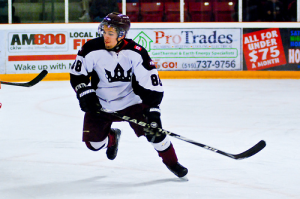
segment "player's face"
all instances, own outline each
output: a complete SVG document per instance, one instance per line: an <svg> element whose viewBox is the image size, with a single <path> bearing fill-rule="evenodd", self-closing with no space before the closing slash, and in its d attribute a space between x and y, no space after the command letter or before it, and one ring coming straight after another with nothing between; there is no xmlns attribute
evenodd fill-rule
<svg viewBox="0 0 300 199"><path fill-rule="evenodd" d="M104 26L103 29L103 35L105 44L105 48L107 49L111 49L115 47L117 45L118 41L118 36L117 32L114 28L106 26Z"/></svg>

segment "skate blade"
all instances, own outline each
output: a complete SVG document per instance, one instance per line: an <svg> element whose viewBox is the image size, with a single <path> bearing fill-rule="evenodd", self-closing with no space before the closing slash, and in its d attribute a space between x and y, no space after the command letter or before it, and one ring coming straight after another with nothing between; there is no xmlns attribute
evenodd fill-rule
<svg viewBox="0 0 300 199"><path fill-rule="evenodd" d="M188 177L187 176L186 174L185 176L181 177L179 177L179 180L182 181L189 181Z"/></svg>

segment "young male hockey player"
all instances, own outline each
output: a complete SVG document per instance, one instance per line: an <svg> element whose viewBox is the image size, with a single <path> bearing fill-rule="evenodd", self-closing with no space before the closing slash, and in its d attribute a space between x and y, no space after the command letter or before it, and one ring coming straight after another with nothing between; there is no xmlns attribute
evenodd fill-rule
<svg viewBox="0 0 300 199"><path fill-rule="evenodd" d="M117 154L121 131L118 129L111 129L112 122L120 121L120 119L114 117L107 112L99 112L100 108L111 111L116 111L122 114L161 128L160 110L159 106L163 97L163 88L156 69L155 65L144 48L130 39L124 39L130 27L130 21L128 16L117 13L109 13L100 24L98 30L102 36L94 39L87 42L78 53L75 61L71 69L70 80L71 84L77 95L81 109L85 112L83 130L83 140L89 149L95 151L106 148L107 158L111 160L115 159ZM147 140L151 142L160 157L169 170L179 177L184 177L188 171L186 168L179 164L175 151L169 137L165 134L158 134L155 128L147 129L130 123L131 128L133 129L137 136L146 136Z"/></svg>

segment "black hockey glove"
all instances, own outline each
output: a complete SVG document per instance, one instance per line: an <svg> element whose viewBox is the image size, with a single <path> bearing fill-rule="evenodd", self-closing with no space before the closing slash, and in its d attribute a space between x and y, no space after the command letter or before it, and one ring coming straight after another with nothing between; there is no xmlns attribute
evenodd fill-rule
<svg viewBox="0 0 300 199"><path fill-rule="evenodd" d="M146 109L146 110L144 114L146 118L148 124L150 124L150 127L146 128L144 128L145 136L146 134L147 139L150 139L147 137L155 137L153 138L154 140L156 136L160 136L161 134L157 128L162 128L162 126L160 116L160 109L157 107L153 107L155 108L150 108Z"/></svg>
<svg viewBox="0 0 300 199"><path fill-rule="evenodd" d="M78 98L81 110L85 112L95 112L101 109L101 105L94 89L93 89L89 86L85 87L84 87L77 90L77 98Z"/></svg>

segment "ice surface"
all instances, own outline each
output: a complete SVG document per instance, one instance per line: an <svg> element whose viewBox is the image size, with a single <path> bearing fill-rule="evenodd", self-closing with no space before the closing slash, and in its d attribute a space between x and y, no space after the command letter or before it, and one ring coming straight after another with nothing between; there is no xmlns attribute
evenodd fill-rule
<svg viewBox="0 0 300 199"><path fill-rule="evenodd" d="M164 199L168 198L177 199L194 198L213 199L252 199L256 198L271 199L281 199L300 198L300 158L299 154L300 138L300 80L249 80L227 79L200 79L198 80L163 80L165 96L161 106L163 127L172 132L230 153L239 153L251 147L263 138L267 143L267 147L254 156L243 160L234 160L179 140L171 138L181 164L189 168L188 181L178 179L164 166L151 144L143 137L137 138L127 123L114 123L113 126L121 129L122 133L118 156L114 161L107 160L105 150L96 152L90 151L81 141L83 116L74 93L68 81L44 81L30 88L17 87L5 85L0 89L0 101L2 105L0 112L0 199L97 199L101 198L110 199Z"/></svg>

